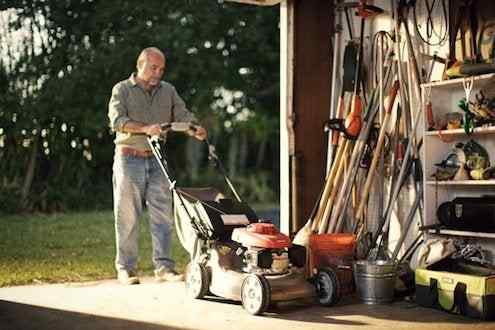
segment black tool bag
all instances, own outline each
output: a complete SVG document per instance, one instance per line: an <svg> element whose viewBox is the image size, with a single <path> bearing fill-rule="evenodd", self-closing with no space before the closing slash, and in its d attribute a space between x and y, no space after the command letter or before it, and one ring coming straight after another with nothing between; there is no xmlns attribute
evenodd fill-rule
<svg viewBox="0 0 495 330"><path fill-rule="evenodd" d="M437 218L444 227L448 229L481 232L495 232L495 196L483 196L481 197L458 197L448 202L442 203L437 210Z"/></svg>
<svg viewBox="0 0 495 330"><path fill-rule="evenodd" d="M491 320L495 319L495 271L484 267L476 266L461 262L453 261L448 258L447 262L443 261L425 269L416 269L415 273L416 293L416 302L421 306L439 309L449 312L486 320Z"/></svg>

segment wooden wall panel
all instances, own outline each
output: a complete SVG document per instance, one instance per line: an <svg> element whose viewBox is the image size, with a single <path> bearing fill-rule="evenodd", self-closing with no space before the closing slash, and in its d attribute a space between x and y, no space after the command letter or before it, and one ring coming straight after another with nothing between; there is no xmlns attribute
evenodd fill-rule
<svg viewBox="0 0 495 330"><path fill-rule="evenodd" d="M294 35L294 72L293 107L295 114L294 130L295 134L295 151L297 159L297 184L291 189L296 189L298 211L293 224L293 230L300 228L306 221L317 198L324 181L326 158L326 135L323 130L323 124L329 117L331 82L331 66L332 60L331 43L332 7L333 1L323 0L309 0L299 1L295 0Z"/></svg>

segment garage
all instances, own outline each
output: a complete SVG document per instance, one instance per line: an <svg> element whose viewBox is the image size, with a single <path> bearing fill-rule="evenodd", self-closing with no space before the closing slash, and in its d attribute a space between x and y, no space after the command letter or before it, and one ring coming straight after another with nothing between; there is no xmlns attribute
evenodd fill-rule
<svg viewBox="0 0 495 330"><path fill-rule="evenodd" d="M337 240L352 232L356 238L354 273L358 294L363 302L371 304L383 302L379 292L392 262L401 283L417 294L412 296L423 306L432 304L424 300L423 286L443 294L433 283L451 282L453 292L467 284L459 284L455 276L476 275L484 276L492 272L463 268L478 265L491 269L494 244L490 223L494 213L481 213L490 202L493 180L486 165L487 175L479 177L468 159L473 158L472 147L487 158L491 152L491 119L471 115L493 84L490 54L493 48L491 33L491 4L486 1L449 2L445 1L332 1L288 1L280 3L281 51L281 230L294 237L293 241L309 247L309 266L315 273L324 254L339 254ZM437 308L455 310L455 302L433 303ZM446 169L452 159L462 159L450 172ZM261 5L272 5L270 1L244 1ZM453 126L452 117L459 118Z"/></svg>

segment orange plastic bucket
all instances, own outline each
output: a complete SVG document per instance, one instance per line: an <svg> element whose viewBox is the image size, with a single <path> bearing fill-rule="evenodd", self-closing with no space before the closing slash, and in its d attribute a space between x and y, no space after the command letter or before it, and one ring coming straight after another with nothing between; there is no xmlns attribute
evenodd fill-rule
<svg viewBox="0 0 495 330"><path fill-rule="evenodd" d="M323 254L329 254L337 256L353 256L356 243L356 237L354 234L344 233L335 233L333 234L316 234L310 236L310 249L312 253Z"/></svg>
<svg viewBox="0 0 495 330"><path fill-rule="evenodd" d="M325 267L330 267L336 272L339 282L339 289L341 294L349 294L353 292L355 288L353 279L352 266L354 259L354 253L356 245L356 235L347 233L335 233L333 234L315 234L310 236L309 245L309 268L313 273L319 269Z"/></svg>

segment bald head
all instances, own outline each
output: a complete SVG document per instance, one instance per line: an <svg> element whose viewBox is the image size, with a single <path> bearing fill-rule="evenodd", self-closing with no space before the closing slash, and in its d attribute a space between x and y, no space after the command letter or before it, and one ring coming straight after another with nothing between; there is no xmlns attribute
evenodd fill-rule
<svg viewBox="0 0 495 330"><path fill-rule="evenodd" d="M165 57L163 53L158 48L154 47L149 47L142 50L138 58L137 63L137 76L138 80L143 86L146 90L150 90L159 85L165 69Z"/></svg>
<svg viewBox="0 0 495 330"><path fill-rule="evenodd" d="M148 47L144 49L143 49L139 55L137 61L137 68L138 70L147 62L150 55L153 56L157 56L162 58L165 63L165 56L164 54L159 48L155 47Z"/></svg>

